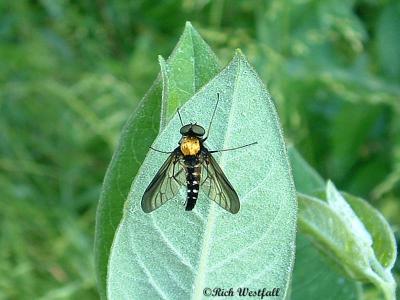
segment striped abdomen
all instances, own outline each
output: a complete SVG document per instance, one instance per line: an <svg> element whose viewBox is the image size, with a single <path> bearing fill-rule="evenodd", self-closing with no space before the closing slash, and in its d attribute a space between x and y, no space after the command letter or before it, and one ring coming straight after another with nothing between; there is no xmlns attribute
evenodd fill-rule
<svg viewBox="0 0 400 300"><path fill-rule="evenodd" d="M197 160L195 161L188 161L186 170L187 192L187 198L185 211L189 211L193 209L196 203L198 197L201 172L201 168L200 164Z"/></svg>

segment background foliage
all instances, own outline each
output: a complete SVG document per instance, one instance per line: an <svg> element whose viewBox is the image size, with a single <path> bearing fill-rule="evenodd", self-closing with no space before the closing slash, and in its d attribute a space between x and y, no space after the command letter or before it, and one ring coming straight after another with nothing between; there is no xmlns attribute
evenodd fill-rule
<svg viewBox="0 0 400 300"><path fill-rule="evenodd" d="M168 56L182 31L186 20L190 20L226 64L234 49L240 47L263 78L276 102L286 137L324 178L331 178L339 188L367 199L387 217L399 240L400 190L400 70L398 30L400 26L400 5L395 1L237 1L233 2L197 0L165 1L155 6L153 1L82 1L78 2L37 0L0 2L0 192L0 299L71 299L79 297L97 299L92 253L95 210L103 177L123 124L158 73L157 53ZM400 266L395 267L398 277Z"/></svg>

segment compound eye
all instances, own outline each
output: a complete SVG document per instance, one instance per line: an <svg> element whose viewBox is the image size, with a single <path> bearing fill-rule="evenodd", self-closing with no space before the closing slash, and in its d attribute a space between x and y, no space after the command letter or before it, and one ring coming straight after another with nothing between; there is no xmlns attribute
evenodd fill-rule
<svg viewBox="0 0 400 300"><path fill-rule="evenodd" d="M195 135L199 136L203 136L205 133L205 132L204 128L198 125L192 125L192 130Z"/></svg>
<svg viewBox="0 0 400 300"><path fill-rule="evenodd" d="M185 126L181 127L180 132L181 135L186 135L190 130L192 126L193 125L189 124L187 125L183 125Z"/></svg>

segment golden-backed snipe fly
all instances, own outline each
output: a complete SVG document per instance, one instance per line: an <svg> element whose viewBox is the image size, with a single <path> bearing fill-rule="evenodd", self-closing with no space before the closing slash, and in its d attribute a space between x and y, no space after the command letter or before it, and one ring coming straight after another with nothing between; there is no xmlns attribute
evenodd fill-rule
<svg viewBox="0 0 400 300"><path fill-rule="evenodd" d="M182 186L186 186L187 191L185 211L189 211L193 209L196 203L200 187L205 194L223 208L229 212L236 214L240 208L240 204L238 196L231 184L212 155L212 153L239 149L251 145L258 143L257 142L229 149L209 151L204 144L208 137L219 100L219 94L217 94L217 101L210 122L206 136L203 138L205 134L205 130L202 126L191 123L184 126L178 109L178 113L182 126L180 130L182 137L179 142L179 146L171 152L162 151L152 148L150 148L158 152L170 154L147 188L143 195L141 205L144 212L148 213L158 208L168 200L174 197Z"/></svg>

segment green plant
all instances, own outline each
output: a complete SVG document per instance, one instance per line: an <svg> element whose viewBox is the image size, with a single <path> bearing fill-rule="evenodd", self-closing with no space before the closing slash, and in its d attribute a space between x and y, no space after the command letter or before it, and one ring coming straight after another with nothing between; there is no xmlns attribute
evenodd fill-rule
<svg viewBox="0 0 400 300"><path fill-rule="evenodd" d="M292 274L294 247L295 209L292 179L280 132L280 127L272 103L255 73L241 54L237 54L228 67L218 74L219 68L215 56L191 25L188 24L174 52L166 62L160 58L161 74L126 124L106 176L98 209L96 231L96 268L101 296L105 299L107 283L109 296L118 298L122 295L154 294L167 298L192 296L201 298L201 288L209 284L231 285L256 282L242 277L254 275L260 279L259 284L282 288L282 296L291 294L292 298L303 299L309 295L320 299L326 295L322 284L304 283L305 270L322 270L313 281L328 283L326 278L333 279L329 287L342 293L340 299L358 299L363 291L359 281L373 283L387 299L395 299L395 284L391 271L397 253L392 231L383 217L363 200L346 194L340 194L329 180L326 186L326 198L320 191L325 185L319 175L309 167L294 149L289 151L299 203L299 229L298 244L303 246L296 249L296 258L304 269L295 266ZM244 219L235 220L222 215L216 216L215 207L204 201L198 204L199 214L185 215L174 204L157 215L144 215L138 209L140 198L154 166L160 165L164 158L155 153L146 154L161 128L155 143L158 147L173 147L176 141L179 125L176 117L172 118L175 110L189 99L188 105L183 107L183 113L206 125L216 94L219 90L228 95L219 112L229 114L214 124L215 141L210 138L211 145L217 146L238 141L245 141L247 131L228 133L242 127L259 135L261 141L270 142L270 148L262 147L247 151L243 158L255 172L259 166L261 173L255 173L238 185L243 194L254 184L257 188L251 197L260 201L249 206L246 225ZM212 269L208 262L218 267L227 251L242 249L246 253L246 244L260 236L260 230L273 229L270 240L266 241L263 235L255 252L240 256L250 267L228 274L222 270ZM245 231L243 239L233 238L213 243L213 239L230 233L226 226L234 221L236 232ZM228 173L233 177L248 176L238 161L229 160ZM244 121L250 100L264 99L264 103ZM251 263L264 263L265 269L258 269L252 275ZM309 265L304 263L308 257L315 258L315 263ZM241 99L247 108L237 109ZM265 181L265 185L257 185L257 178ZM288 287L291 276L293 283L291 292ZM159 242L159 248L153 249L153 242ZM221 157L222 164L230 156ZM193 235L181 235L185 230ZM125 276L130 276L130 282L126 283ZM267 270L273 274L262 276ZM190 225L199 227L189 229Z"/></svg>

